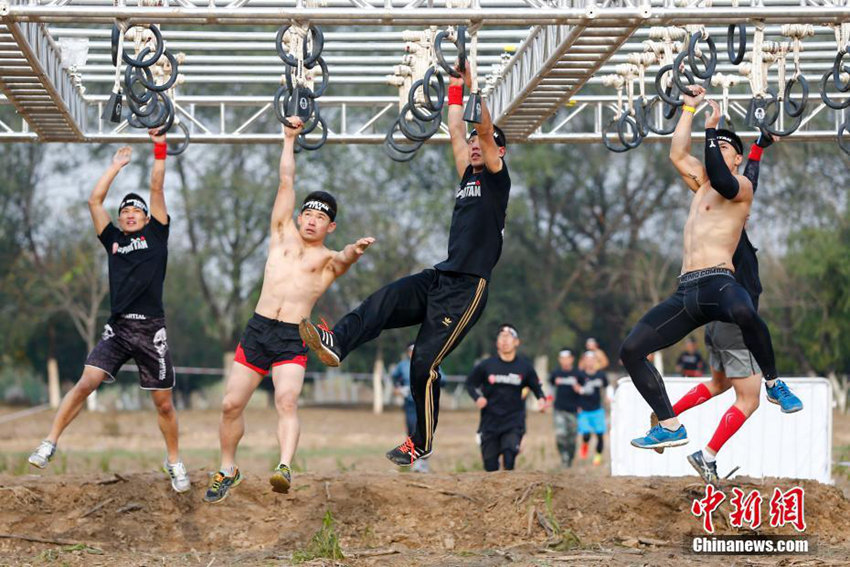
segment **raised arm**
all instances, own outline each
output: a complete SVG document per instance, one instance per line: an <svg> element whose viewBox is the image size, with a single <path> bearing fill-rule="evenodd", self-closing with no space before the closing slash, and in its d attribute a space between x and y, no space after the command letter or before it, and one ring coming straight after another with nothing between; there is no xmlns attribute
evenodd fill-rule
<svg viewBox="0 0 850 567"><path fill-rule="evenodd" d="M468 72L459 78L449 77L448 102L448 125L455 164L459 176L461 179L470 163L467 140L467 131L463 116L463 96L464 84L470 84ZM467 64L466 69L470 68Z"/></svg>
<svg viewBox="0 0 850 567"><path fill-rule="evenodd" d="M728 200L736 202L752 201L752 184L749 179L742 175L735 174L731 171L724 158L717 135L716 129L721 115L719 106L716 101L709 101L711 111L706 120L705 169L712 188Z"/></svg>
<svg viewBox="0 0 850 567"><path fill-rule="evenodd" d="M167 152L166 135L164 134L158 135L159 129L149 129L149 134L154 144L154 153L155 159L151 174L150 185L150 212L152 216L163 225L168 224L168 216L164 192L165 164Z"/></svg>
<svg viewBox="0 0 850 567"><path fill-rule="evenodd" d="M481 123L476 125L476 129L485 167L491 173L497 173L503 168L502 153L494 138L494 129L491 116L487 107L486 103L482 98L482 118Z"/></svg>
<svg viewBox="0 0 850 567"><path fill-rule="evenodd" d="M98 180L89 198L88 205L97 236L101 234L111 221L110 216L103 206L104 201L111 185L115 178L123 167L129 163L132 153L132 149L128 146L124 146L119 149L114 156L111 163L107 169Z"/></svg>
<svg viewBox="0 0 850 567"><path fill-rule="evenodd" d="M673 133L669 157L671 161L683 179L690 190L696 192L708 179L705 168L699 160L691 154L692 125L696 108L702 101L705 95L705 89L700 86L691 86L695 96L690 96L683 94L684 105L677 125Z"/></svg>
<svg viewBox="0 0 850 567"><path fill-rule="evenodd" d="M294 189L295 167L294 151L297 137L302 131L303 123L300 118L294 116L287 119L297 127L291 128L285 125L284 134L284 141L279 165L280 181L271 216L271 232L273 236L282 234L284 229L294 223L293 216L295 205L295 193Z"/></svg>
<svg viewBox="0 0 850 567"><path fill-rule="evenodd" d="M342 250L336 253L331 260L330 265L335 277L341 276L365 253L366 249L374 243L376 239L372 237L364 237L353 243L348 245Z"/></svg>
<svg viewBox="0 0 850 567"><path fill-rule="evenodd" d="M760 161L762 156L763 150L769 147L775 141L774 137L766 132L762 131L759 137L751 148L748 160L745 166L743 175L752 183L754 194L757 190L760 169Z"/></svg>

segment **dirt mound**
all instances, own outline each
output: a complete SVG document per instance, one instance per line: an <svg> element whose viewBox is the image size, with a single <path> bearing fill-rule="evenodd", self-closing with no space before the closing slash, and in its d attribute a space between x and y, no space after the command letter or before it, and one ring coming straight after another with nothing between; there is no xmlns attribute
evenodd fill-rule
<svg viewBox="0 0 850 567"><path fill-rule="evenodd" d="M60 544L39 543L16 538L0 538L0 564L137 565L188 565L269 564L270 559L288 560L293 551L305 548L329 509L348 565L465 565L536 564L540 560L570 557L573 564L629 565L633 564L678 565L688 558L683 547L686 535L700 533L700 521L688 512L694 499L703 496L703 487L691 479L594 477L575 473L477 473L420 475L393 473L299 474L290 495L274 494L264 477L249 474L225 502L212 506L201 501L208 476L200 470L192 473L193 489L189 494L174 494L162 476L151 473L78 477L0 476L0 533L51 540ZM836 488L805 481L807 533L818 537L818 559L839 561L850 556L850 537L846 529L850 503ZM752 484L736 478L735 487L758 488L767 501L774 487L790 488L790 482ZM737 533L721 519L730 511L727 500L715 516L718 533ZM731 565L730 558L699 558L701 564ZM770 529L766 521L759 533L794 534L793 528Z"/></svg>

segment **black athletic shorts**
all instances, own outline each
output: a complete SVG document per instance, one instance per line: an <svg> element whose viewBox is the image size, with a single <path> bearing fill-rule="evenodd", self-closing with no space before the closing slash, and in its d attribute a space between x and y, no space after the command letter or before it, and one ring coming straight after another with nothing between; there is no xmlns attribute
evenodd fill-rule
<svg viewBox="0 0 850 567"><path fill-rule="evenodd" d="M480 432L481 440L480 444L483 461L496 459L502 454L508 452L519 453L521 441L525 431L520 428L514 428L500 432L494 432L484 431Z"/></svg>
<svg viewBox="0 0 850 567"><path fill-rule="evenodd" d="M101 339L88 356L85 365L101 369L108 374L107 383L114 382L116 374L127 361L132 358L138 367L140 387L146 390L171 390L175 384L175 374L167 342L167 336L164 318L147 318L140 315L126 314L117 317L105 325Z"/></svg>
<svg viewBox="0 0 850 567"><path fill-rule="evenodd" d="M308 349L300 337L297 324L278 321L254 313L248 323L237 348L234 360L239 363L265 376L272 367L287 364L297 364L306 368Z"/></svg>

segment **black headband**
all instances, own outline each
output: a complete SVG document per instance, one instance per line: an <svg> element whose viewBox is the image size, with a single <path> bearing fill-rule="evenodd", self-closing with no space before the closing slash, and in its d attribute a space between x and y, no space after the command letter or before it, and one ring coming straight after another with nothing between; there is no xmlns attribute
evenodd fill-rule
<svg viewBox="0 0 850 567"><path fill-rule="evenodd" d="M743 154L743 144L739 137L731 131L725 130L717 130L716 139L720 142L725 142L734 147L738 154Z"/></svg>
<svg viewBox="0 0 850 567"><path fill-rule="evenodd" d="M149 210L147 205L143 199L139 196L134 194L130 194L125 196L120 205L118 209L119 216L122 210L127 207L135 207L143 211L146 216L150 215L149 214Z"/></svg>
<svg viewBox="0 0 850 567"><path fill-rule="evenodd" d="M327 214L331 221L335 221L336 211L328 202L315 198L310 198L304 202L301 208L301 212L307 209L312 209Z"/></svg>

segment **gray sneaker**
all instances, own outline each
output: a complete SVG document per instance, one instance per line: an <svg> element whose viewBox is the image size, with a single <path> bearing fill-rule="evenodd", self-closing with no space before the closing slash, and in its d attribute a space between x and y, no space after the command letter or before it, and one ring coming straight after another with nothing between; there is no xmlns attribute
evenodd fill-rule
<svg viewBox="0 0 850 567"><path fill-rule="evenodd" d="M707 462L704 458L702 449L688 456L687 460L702 478L706 484L711 484L716 485L718 481L718 477L716 465L716 461Z"/></svg>
<svg viewBox="0 0 850 567"><path fill-rule="evenodd" d="M33 453L29 456L28 461L31 465L41 469L45 468L54 455L56 450L56 445L48 440L44 440Z"/></svg>
<svg viewBox="0 0 850 567"><path fill-rule="evenodd" d="M163 470L170 476L172 488L179 493L187 492L191 487L190 480L184 464L180 461L174 464L170 464L166 459L163 465Z"/></svg>

